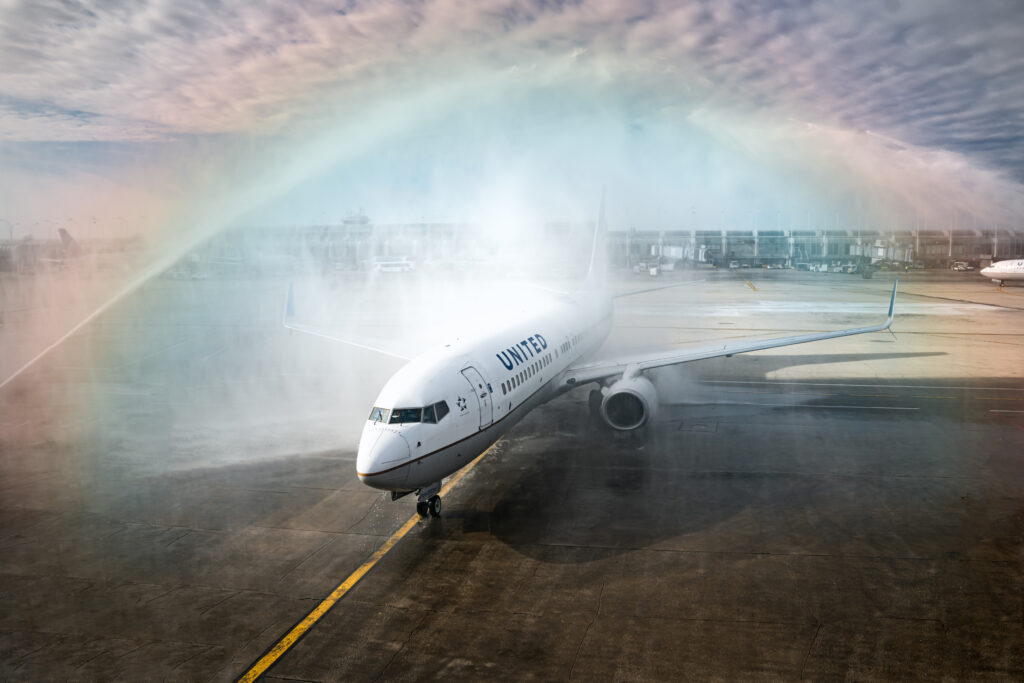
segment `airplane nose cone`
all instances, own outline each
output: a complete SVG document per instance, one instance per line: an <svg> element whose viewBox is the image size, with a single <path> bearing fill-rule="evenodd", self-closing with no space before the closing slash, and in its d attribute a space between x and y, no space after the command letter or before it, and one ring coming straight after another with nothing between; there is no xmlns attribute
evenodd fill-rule
<svg viewBox="0 0 1024 683"><path fill-rule="evenodd" d="M357 457L357 472L361 481L370 486L388 490L401 488L407 473L407 468L401 466L410 459L410 448L405 438L395 430L378 426L367 426L360 441Z"/></svg>

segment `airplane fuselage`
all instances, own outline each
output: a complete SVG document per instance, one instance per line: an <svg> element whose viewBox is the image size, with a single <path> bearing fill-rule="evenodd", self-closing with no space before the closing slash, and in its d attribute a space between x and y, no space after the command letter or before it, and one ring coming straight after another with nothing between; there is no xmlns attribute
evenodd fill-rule
<svg viewBox="0 0 1024 683"><path fill-rule="evenodd" d="M409 491L432 485L471 462L535 408L569 389L558 381L566 370L601 345L611 328L612 302L605 292L593 291L564 295L494 331L452 343L411 360L388 381L380 393L360 438L357 459L357 475L366 485L383 490Z"/></svg>
<svg viewBox="0 0 1024 683"><path fill-rule="evenodd" d="M1024 280L1024 260L1019 259L996 262L985 268L980 271L980 275L1000 283L1011 281Z"/></svg>

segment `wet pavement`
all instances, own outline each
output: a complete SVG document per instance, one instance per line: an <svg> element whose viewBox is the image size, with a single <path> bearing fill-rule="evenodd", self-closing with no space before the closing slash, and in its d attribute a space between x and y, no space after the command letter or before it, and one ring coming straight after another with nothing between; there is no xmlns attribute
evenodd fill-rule
<svg viewBox="0 0 1024 683"><path fill-rule="evenodd" d="M981 280L912 273L902 281L894 336L882 333L693 364L656 375L662 407L654 424L637 434L615 435L590 418L583 389L536 410L452 488L441 519L420 521L372 570L267 671L267 680L479 679L1021 679L1024 675L1024 302L1024 288L997 288ZM355 480L354 447L364 413L396 364L279 329L281 282L157 281L89 326L0 393L0 675L8 679L230 680L242 674L413 514L413 500L392 501ZM661 345L872 324L884 317L891 279L805 273L741 271L697 274L705 283L621 300L606 354ZM650 285L647 277L623 275L621 289Z"/></svg>

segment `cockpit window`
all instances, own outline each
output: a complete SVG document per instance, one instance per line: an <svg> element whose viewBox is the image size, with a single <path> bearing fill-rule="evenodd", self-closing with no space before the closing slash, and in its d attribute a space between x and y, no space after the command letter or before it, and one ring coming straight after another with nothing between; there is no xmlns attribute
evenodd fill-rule
<svg viewBox="0 0 1024 683"><path fill-rule="evenodd" d="M428 423L433 424L441 421L450 411L446 401L441 401L422 408L400 408L390 409L375 407L371 410L370 421L392 424Z"/></svg>
<svg viewBox="0 0 1024 683"><path fill-rule="evenodd" d="M396 408L391 413L389 424L417 423L421 421L422 408Z"/></svg>

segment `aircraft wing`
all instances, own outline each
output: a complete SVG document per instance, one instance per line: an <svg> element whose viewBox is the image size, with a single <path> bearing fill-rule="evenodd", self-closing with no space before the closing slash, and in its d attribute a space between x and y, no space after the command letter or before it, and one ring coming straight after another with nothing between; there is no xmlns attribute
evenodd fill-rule
<svg viewBox="0 0 1024 683"><path fill-rule="evenodd" d="M805 343L886 330L890 328L894 319L894 303L898 280L893 285L887 319L879 325L767 339L746 339L658 351L621 358L585 363L570 367L563 382L571 386L627 374L635 374L645 370L700 360Z"/></svg>

